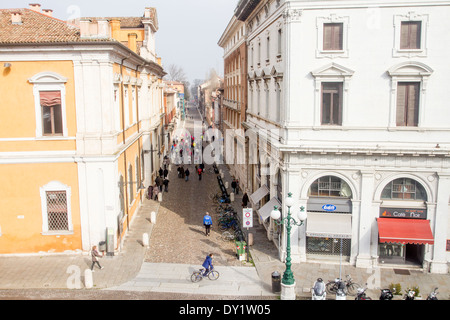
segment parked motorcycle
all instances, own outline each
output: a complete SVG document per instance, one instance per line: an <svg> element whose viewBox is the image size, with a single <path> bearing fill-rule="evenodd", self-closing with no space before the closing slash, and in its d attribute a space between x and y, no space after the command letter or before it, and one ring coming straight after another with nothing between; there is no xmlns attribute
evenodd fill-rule
<svg viewBox="0 0 450 320"><path fill-rule="evenodd" d="M426 300L438 300L437 297L438 292L437 291L438 288L435 288L428 296Z"/></svg>
<svg viewBox="0 0 450 320"><path fill-rule="evenodd" d="M381 292L379 300L392 300L393 298L393 294L395 293L395 289L394 287L392 292L390 289L381 289Z"/></svg>
<svg viewBox="0 0 450 320"><path fill-rule="evenodd" d="M409 288L404 292L406 292L403 298L403 300L414 300L415 296L415 291Z"/></svg>
<svg viewBox="0 0 450 320"><path fill-rule="evenodd" d="M326 300L326 292L325 283L324 283L322 278L318 278L314 284L312 290L311 289L312 295L312 300Z"/></svg>
<svg viewBox="0 0 450 320"><path fill-rule="evenodd" d="M345 282L340 279L341 278L336 278L335 281L337 289L336 294L336 300L346 300L347 294L347 290Z"/></svg>
<svg viewBox="0 0 450 320"><path fill-rule="evenodd" d="M357 290L357 294L355 300L372 300L371 298L367 296L365 292L367 290L367 286L366 288L358 288Z"/></svg>

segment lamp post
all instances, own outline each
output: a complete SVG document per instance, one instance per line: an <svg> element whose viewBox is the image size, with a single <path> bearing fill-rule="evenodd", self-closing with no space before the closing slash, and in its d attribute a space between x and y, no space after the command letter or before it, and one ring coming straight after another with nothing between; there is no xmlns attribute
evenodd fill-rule
<svg viewBox="0 0 450 320"><path fill-rule="evenodd" d="M288 193L288 195L285 200L285 203L288 209L287 217L283 218L280 222L276 221L281 218L281 213L276 205L270 215L274 221L278 225L286 225L287 234L286 255L286 268L281 282L282 286L281 299L284 300L295 300L295 281L293 273L291 269L291 251L290 236L292 225L302 226L307 217L304 206L300 207L300 211L298 214L298 218L301 222L298 222L292 217L291 212L291 208L294 204L294 200L292 197L292 193Z"/></svg>

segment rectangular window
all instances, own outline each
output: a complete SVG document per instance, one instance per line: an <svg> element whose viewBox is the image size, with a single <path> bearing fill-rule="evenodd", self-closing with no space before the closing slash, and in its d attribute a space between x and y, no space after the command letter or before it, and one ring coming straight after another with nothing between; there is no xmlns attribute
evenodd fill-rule
<svg viewBox="0 0 450 320"><path fill-rule="evenodd" d="M47 206L48 228L49 231L68 231L69 229L66 191L46 191Z"/></svg>
<svg viewBox="0 0 450 320"><path fill-rule="evenodd" d="M397 126L418 126L419 102L419 95L420 83L416 82L405 82L403 83L398 83L397 90L397 109L396 122Z"/></svg>
<svg viewBox="0 0 450 320"><path fill-rule="evenodd" d="M324 23L323 28L323 50L343 50L343 23Z"/></svg>
<svg viewBox="0 0 450 320"><path fill-rule="evenodd" d="M343 83L322 83L322 110L321 125L342 125L342 91Z"/></svg>
<svg viewBox="0 0 450 320"><path fill-rule="evenodd" d="M421 21L402 21L401 24L400 48L401 49L421 49Z"/></svg>
<svg viewBox="0 0 450 320"><path fill-rule="evenodd" d="M40 91L40 102L42 110L42 121L43 135L62 135L63 133L62 115L61 98L61 91Z"/></svg>

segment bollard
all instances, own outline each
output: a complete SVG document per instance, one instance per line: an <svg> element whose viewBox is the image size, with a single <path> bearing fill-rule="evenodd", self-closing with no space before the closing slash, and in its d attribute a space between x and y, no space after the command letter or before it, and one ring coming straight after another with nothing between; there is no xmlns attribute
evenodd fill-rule
<svg viewBox="0 0 450 320"><path fill-rule="evenodd" d="M228 189L228 181L226 181L225 184L225 188Z"/></svg>
<svg viewBox="0 0 450 320"><path fill-rule="evenodd" d="M90 269L86 269L84 273L85 287L89 289L93 287L93 278L92 271Z"/></svg>
<svg viewBox="0 0 450 320"><path fill-rule="evenodd" d="M234 193L230 193L230 200L232 203L235 199L235 194Z"/></svg>
<svg viewBox="0 0 450 320"><path fill-rule="evenodd" d="M158 195L158 201L161 202L162 202L162 192L159 192Z"/></svg>
<svg viewBox="0 0 450 320"><path fill-rule="evenodd" d="M220 173L220 176L223 180L224 176L224 173L222 173L224 172Z"/></svg>
<svg viewBox="0 0 450 320"><path fill-rule="evenodd" d="M156 212L152 211L150 217L150 221L152 224L156 224Z"/></svg>
<svg viewBox="0 0 450 320"><path fill-rule="evenodd" d="M149 236L146 232L145 234L144 232L142 242L144 247L149 247Z"/></svg>

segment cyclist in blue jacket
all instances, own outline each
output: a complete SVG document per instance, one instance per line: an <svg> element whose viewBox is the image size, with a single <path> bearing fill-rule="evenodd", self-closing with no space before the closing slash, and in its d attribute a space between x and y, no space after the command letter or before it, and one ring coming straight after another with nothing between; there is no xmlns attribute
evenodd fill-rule
<svg viewBox="0 0 450 320"><path fill-rule="evenodd" d="M212 219L208 212L206 212L205 216L203 218L203 223L205 227L205 234L206 236L210 236L210 228L212 224Z"/></svg>
<svg viewBox="0 0 450 320"><path fill-rule="evenodd" d="M202 265L205 269L204 276L205 276L214 268L212 264L212 261L213 255L211 252L210 254L206 256L205 260Z"/></svg>

